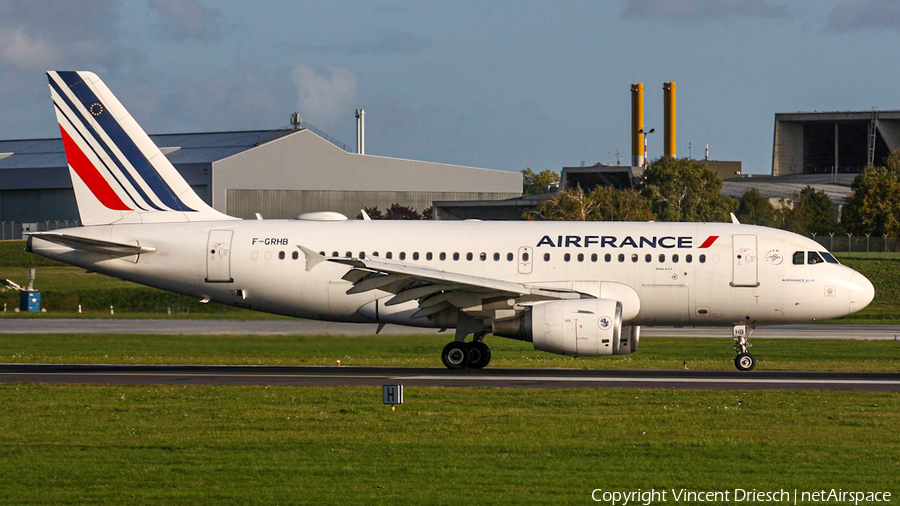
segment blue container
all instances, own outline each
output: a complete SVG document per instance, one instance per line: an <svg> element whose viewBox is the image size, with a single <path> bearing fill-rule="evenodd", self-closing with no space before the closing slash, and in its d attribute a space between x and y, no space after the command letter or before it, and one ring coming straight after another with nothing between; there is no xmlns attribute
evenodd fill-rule
<svg viewBox="0 0 900 506"><path fill-rule="evenodd" d="M24 290L20 292L20 311L39 312L41 311L41 291L34 291Z"/></svg>

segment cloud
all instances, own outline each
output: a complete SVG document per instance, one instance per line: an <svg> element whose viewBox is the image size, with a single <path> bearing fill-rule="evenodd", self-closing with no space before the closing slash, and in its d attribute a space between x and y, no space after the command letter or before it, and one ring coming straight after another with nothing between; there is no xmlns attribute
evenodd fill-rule
<svg viewBox="0 0 900 506"><path fill-rule="evenodd" d="M352 114L353 102L356 98L357 85L355 75L349 69L341 67L329 67L320 72L307 65L297 65L289 73L298 93L297 106L304 119L309 119L313 124L325 126L331 125L340 118L347 117Z"/></svg>
<svg viewBox="0 0 900 506"><path fill-rule="evenodd" d="M162 18L162 28L167 37L174 41L179 42L193 41L198 42L212 42L220 40L222 36L220 23L222 18L221 12L216 9L207 8L197 0L150 0L149 6L160 14Z"/></svg>
<svg viewBox="0 0 900 506"><path fill-rule="evenodd" d="M761 18L776 19L793 17L792 12L786 6L766 0L627 0L626 7L622 14L622 18L631 19L674 20L687 21L705 21L715 19L744 18Z"/></svg>
<svg viewBox="0 0 900 506"><path fill-rule="evenodd" d="M333 44L309 46L302 48L309 51L322 54L332 54L337 53L349 55L371 55L404 54L414 53L429 48L433 45L432 41L404 31L384 31L367 38L360 38L349 42Z"/></svg>
<svg viewBox="0 0 900 506"><path fill-rule="evenodd" d="M838 33L844 33L868 30L887 30L900 31L900 3L878 0L862 0L850 1L844 0L833 7L829 13L826 21L825 30Z"/></svg>
<svg viewBox="0 0 900 506"><path fill-rule="evenodd" d="M5 64L15 70L31 72L57 68L90 68L96 70L98 66L106 69L122 67L138 59L135 53L118 42L120 17L119 4L111 0L87 0L79 2L36 2L28 0L0 0L0 64Z"/></svg>

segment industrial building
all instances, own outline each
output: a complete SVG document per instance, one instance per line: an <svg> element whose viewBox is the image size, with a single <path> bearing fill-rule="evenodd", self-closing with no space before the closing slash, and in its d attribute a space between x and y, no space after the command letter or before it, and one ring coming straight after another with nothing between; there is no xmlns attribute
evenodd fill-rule
<svg viewBox="0 0 900 506"><path fill-rule="evenodd" d="M269 130L184 134L151 135L152 139L201 198L218 210L242 218L254 218L256 212L267 218L292 218L304 212L327 210L340 212L352 218L364 207L378 207L384 210L396 203L423 211L436 201L505 199L522 195L522 177L520 173L369 155L364 154L364 137L358 140L358 153L306 124L297 123L294 128ZM45 230L75 224L78 214L61 139L0 140L0 225L4 239L21 237L23 223L29 229Z"/></svg>
<svg viewBox="0 0 900 506"><path fill-rule="evenodd" d="M775 120L772 165L772 176L779 176L795 174L858 174L865 166L882 165L891 150L900 148L900 111L872 111L776 113Z"/></svg>

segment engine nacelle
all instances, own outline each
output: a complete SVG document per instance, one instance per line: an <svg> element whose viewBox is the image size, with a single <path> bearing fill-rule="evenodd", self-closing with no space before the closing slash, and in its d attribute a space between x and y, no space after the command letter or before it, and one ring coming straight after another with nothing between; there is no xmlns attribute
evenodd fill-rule
<svg viewBox="0 0 900 506"><path fill-rule="evenodd" d="M581 299L577 300L551 301L536 304L516 319L494 321L492 330L495 335L533 342L535 349L568 356L600 356L627 353L631 352L631 343L627 352L620 349L622 325L622 304L618 301L606 299Z"/></svg>
<svg viewBox="0 0 900 506"><path fill-rule="evenodd" d="M619 352L614 354L622 355L636 352L638 348L640 337L640 326L630 326L623 329L620 341Z"/></svg>

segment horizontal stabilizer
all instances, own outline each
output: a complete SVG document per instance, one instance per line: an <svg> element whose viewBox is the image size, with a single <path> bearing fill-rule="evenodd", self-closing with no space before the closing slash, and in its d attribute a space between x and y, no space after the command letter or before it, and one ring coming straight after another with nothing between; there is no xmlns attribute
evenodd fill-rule
<svg viewBox="0 0 900 506"><path fill-rule="evenodd" d="M46 232L41 233L32 233L31 236L78 250L109 254L116 256L128 256L155 252L156 248L148 247L144 247L137 244L129 244L106 241L81 237L58 233Z"/></svg>

